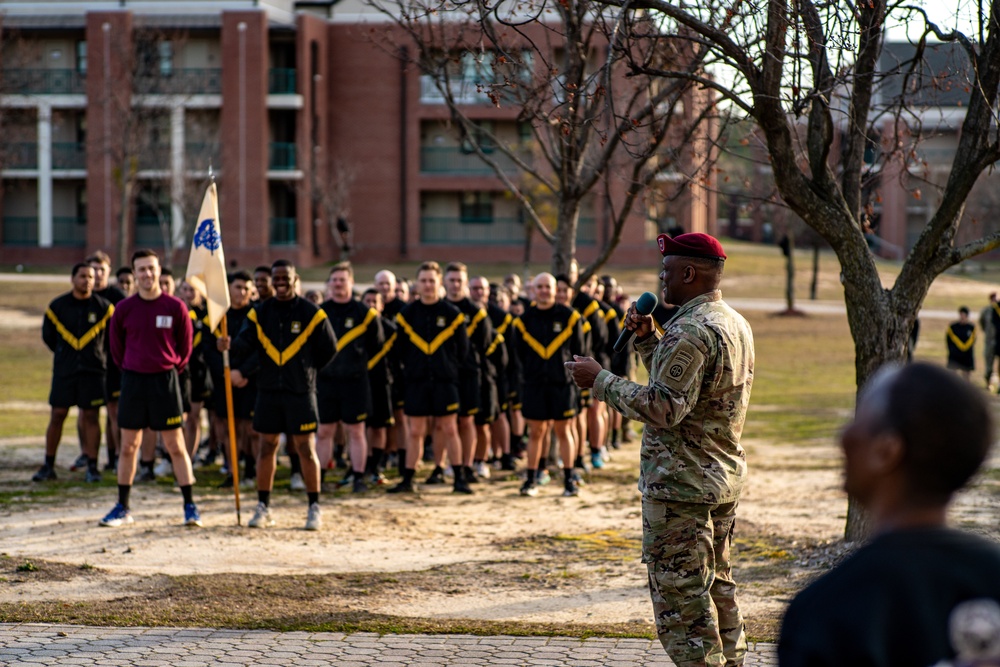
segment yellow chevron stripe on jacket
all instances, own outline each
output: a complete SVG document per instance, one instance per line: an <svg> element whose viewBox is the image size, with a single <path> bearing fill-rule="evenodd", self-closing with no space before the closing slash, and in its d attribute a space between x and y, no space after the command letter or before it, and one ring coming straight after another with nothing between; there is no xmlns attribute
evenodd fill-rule
<svg viewBox="0 0 1000 667"><path fill-rule="evenodd" d="M582 314L583 317L588 317L592 314L599 309L599 302L593 299L588 306L584 310Z"/></svg>
<svg viewBox="0 0 1000 667"><path fill-rule="evenodd" d="M114 305L109 305L108 309L104 316L90 329L82 336L78 339L61 323L51 308L47 308L45 315L51 321L62 338L75 350L80 351L90 343L107 325L114 311Z"/></svg>
<svg viewBox="0 0 1000 667"><path fill-rule="evenodd" d="M476 329L481 321L488 315L485 309L479 309L479 311L475 314L466 328L467 332L467 335L471 338Z"/></svg>
<svg viewBox="0 0 1000 667"><path fill-rule="evenodd" d="M450 338L465 321L465 314L459 313L451 324L437 335L434 340L429 343L422 338L416 333L408 322L403 318L401 313L397 313L395 320L404 330L412 343L416 347L426 355L433 355L440 347L445 342Z"/></svg>
<svg viewBox="0 0 1000 667"><path fill-rule="evenodd" d="M513 323L516 329L520 332L522 337L529 347L544 360L551 358L562 346L573 333L573 329L575 325L579 320L581 316L579 312L574 311L569 319L565 328L551 341L547 347L542 345L538 340L528 333L523 323L520 318L515 319Z"/></svg>
<svg viewBox="0 0 1000 667"><path fill-rule="evenodd" d="M955 334L953 330L949 327L947 331L947 336L959 351L965 352L972 348L977 338L974 330L967 341L963 341Z"/></svg>
<svg viewBox="0 0 1000 667"><path fill-rule="evenodd" d="M379 352L368 361L367 367L369 371L373 369L386 355L392 347L397 338L398 334L394 332L385 343Z"/></svg>
<svg viewBox="0 0 1000 667"><path fill-rule="evenodd" d="M486 356L488 357L492 355L495 351L499 344L504 343L504 338L502 334L497 333L493 341L486 351Z"/></svg>
<svg viewBox="0 0 1000 667"><path fill-rule="evenodd" d="M192 347L195 348L199 346L202 340L202 335L203 333L201 329L196 329L193 338ZM199 321L195 310L189 310L189 316L193 323ZM207 314L200 320L205 326L210 326L210 321Z"/></svg>
<svg viewBox="0 0 1000 667"><path fill-rule="evenodd" d="M293 358L299 352L314 330L322 321L327 319L326 312L321 309L316 312L308 326L298 336L283 352L278 350L264 332L263 328L257 319L257 311L252 308L246 316L255 324L258 338L266 354L277 366L282 366Z"/></svg>
<svg viewBox="0 0 1000 667"><path fill-rule="evenodd" d="M604 314L605 321L609 323L617 319L617 313L614 308L609 308Z"/></svg>
<svg viewBox="0 0 1000 667"><path fill-rule="evenodd" d="M506 313L503 322L496 328L496 333L500 335L504 335L510 325L513 321L513 317L510 313Z"/></svg>
<svg viewBox="0 0 1000 667"><path fill-rule="evenodd" d="M366 332L369 325L378 315L377 311L370 308L362 323L345 332L343 336L338 339L336 348L338 352Z"/></svg>

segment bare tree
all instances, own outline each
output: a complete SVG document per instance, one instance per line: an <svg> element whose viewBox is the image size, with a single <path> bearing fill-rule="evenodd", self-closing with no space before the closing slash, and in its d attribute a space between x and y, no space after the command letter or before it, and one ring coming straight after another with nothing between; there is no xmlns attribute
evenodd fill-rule
<svg viewBox="0 0 1000 667"><path fill-rule="evenodd" d="M813 0L742 2L707 0L696 5L662 0L596 0L610 6L626 9L641 29L653 18L664 34L686 38L710 52L705 62L722 66L730 79L700 80L755 122L764 140L776 185L784 202L835 250L842 268L847 312L856 352L856 378L859 388L883 363L905 361L909 337L920 306L934 278L949 267L1000 245L1000 233L990 231L958 243L965 203L980 175L1000 158L1000 139L996 114L1000 76L1000 0L982 3L978 35L939 27L929 20L921 3L901 3L873 0L857 3L824 3ZM874 210L880 186L895 172L916 198L922 194L909 183L909 172L919 158L919 143L924 136L918 120L927 101L916 98L916 92L942 89L941 76L927 76L926 57L933 38L953 45L965 65L957 71L958 89L967 91L953 164L893 286L884 288L866 240L865 220ZM889 15L899 24L924 27L909 54L889 73L878 70ZM852 498L849 507L845 537L858 540L868 533L868 521ZM688 73L665 72L636 61L637 70L671 80L690 80ZM881 149L880 169L873 169L866 155L874 145Z"/></svg>
<svg viewBox="0 0 1000 667"><path fill-rule="evenodd" d="M314 166L310 171L308 185L310 197L316 209L327 223L330 235L340 252L340 260L347 260L352 248L349 219L350 215L350 194L358 172L354 166L340 159L328 159L323 154L316 156Z"/></svg>
<svg viewBox="0 0 1000 667"><path fill-rule="evenodd" d="M394 21L392 29L378 35L378 41L416 66L450 112L451 120L462 142L489 166L519 204L527 224L552 246L552 269L564 273L576 255L579 221L585 206L600 207L610 220L609 233L595 261L580 273L583 280L605 263L620 241L623 226L644 208L643 196L662 174L675 174L684 187L710 178L711 144L700 135L713 126L702 123L716 112L712 100L692 83L700 78L704 50L689 40L657 39L655 23L638 21L630 32L623 30L623 13L588 0L535 0L492 4L483 0L367 0ZM517 120L529 131L529 140L510 141L476 120L470 106L485 103L518 110ZM674 70L689 73L690 79L658 80L637 68L627 69L630 59L658 70ZM556 225L551 229L537 208L539 191L556 203Z"/></svg>

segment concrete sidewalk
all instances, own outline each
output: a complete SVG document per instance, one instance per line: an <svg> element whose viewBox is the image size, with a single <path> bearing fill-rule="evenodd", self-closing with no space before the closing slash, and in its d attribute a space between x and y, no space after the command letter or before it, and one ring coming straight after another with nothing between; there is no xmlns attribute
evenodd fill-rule
<svg viewBox="0 0 1000 667"><path fill-rule="evenodd" d="M41 624L0 624L0 666L21 667L44 665L110 665L130 667L197 667L224 664L251 666L305 666L368 667L490 665L576 667L668 667L673 665L657 642L641 639L533 637L446 635L396 635L255 631L178 628L119 628ZM773 643L752 645L745 666L758 667L778 665Z"/></svg>

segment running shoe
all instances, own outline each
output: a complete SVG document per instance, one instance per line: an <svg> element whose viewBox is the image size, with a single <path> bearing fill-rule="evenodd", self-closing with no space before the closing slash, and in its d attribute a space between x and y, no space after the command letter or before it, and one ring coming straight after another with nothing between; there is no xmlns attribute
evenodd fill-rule
<svg viewBox="0 0 1000 667"><path fill-rule="evenodd" d="M368 491L368 487L360 474L354 476L352 491L354 493L363 493Z"/></svg>
<svg viewBox="0 0 1000 667"><path fill-rule="evenodd" d="M515 471L516 469L515 457L510 454L504 454L502 455L500 463L500 469L503 471Z"/></svg>
<svg viewBox="0 0 1000 667"><path fill-rule="evenodd" d="M217 488L222 489L232 489L234 481L232 475L228 475L218 486Z"/></svg>
<svg viewBox="0 0 1000 667"><path fill-rule="evenodd" d="M472 495L475 493L472 489L467 482L461 481L456 481L453 486L453 493L456 493L468 495Z"/></svg>
<svg viewBox="0 0 1000 667"><path fill-rule="evenodd" d="M305 526L305 530L310 531L318 531L322 525L320 505L317 503L313 503L309 505Z"/></svg>
<svg viewBox="0 0 1000 667"><path fill-rule="evenodd" d="M117 472L117 458L108 461L105 465L104 470L111 472Z"/></svg>
<svg viewBox="0 0 1000 667"><path fill-rule="evenodd" d="M155 476L160 477L165 477L173 473L172 463L168 460L164 459L160 459L155 466L153 471Z"/></svg>
<svg viewBox="0 0 1000 667"><path fill-rule="evenodd" d="M76 472L75 471L84 469L87 467L88 461L86 454L80 454L74 462L70 467L70 471Z"/></svg>
<svg viewBox="0 0 1000 667"><path fill-rule="evenodd" d="M544 486L550 483L551 477L547 469L542 468L538 473L536 482L538 486Z"/></svg>
<svg viewBox="0 0 1000 667"><path fill-rule="evenodd" d="M109 527L117 527L133 523L133 519L129 510L124 507L118 502L112 509L99 523L100 526Z"/></svg>
<svg viewBox="0 0 1000 667"><path fill-rule="evenodd" d="M564 490L562 495L565 497L574 497L579 495L579 489L574 481L571 480L566 482L564 486Z"/></svg>
<svg viewBox="0 0 1000 667"><path fill-rule="evenodd" d="M156 482L156 477L153 471L146 468L142 468L138 474L136 480L138 482Z"/></svg>
<svg viewBox="0 0 1000 667"><path fill-rule="evenodd" d="M380 486L386 484L387 479L383 473L379 472L380 473L373 473L367 476L366 481L368 485L373 486Z"/></svg>
<svg viewBox="0 0 1000 667"><path fill-rule="evenodd" d="M262 502L258 502L255 509L254 514L248 523L248 527L253 528L260 528L273 527L275 523L268 506Z"/></svg>
<svg viewBox="0 0 1000 667"><path fill-rule="evenodd" d="M102 476L99 470L95 468L93 469L88 468L86 473L85 480L88 483L98 483L102 481Z"/></svg>
<svg viewBox="0 0 1000 667"><path fill-rule="evenodd" d="M465 483L470 484L476 484L480 483L480 480L472 466L461 466L461 474L463 475Z"/></svg>
<svg viewBox="0 0 1000 667"><path fill-rule="evenodd" d="M415 489L412 482L402 481L394 486L389 488L386 492L390 494L411 493L415 493Z"/></svg>
<svg viewBox="0 0 1000 667"><path fill-rule="evenodd" d="M194 503L188 503L184 505L184 525L190 527L199 527L203 526L199 511Z"/></svg>
<svg viewBox="0 0 1000 667"><path fill-rule="evenodd" d="M432 473L424 483L428 485L437 485L444 484L445 480L444 478L445 474L444 470L439 466L434 469Z"/></svg>
<svg viewBox="0 0 1000 667"><path fill-rule="evenodd" d="M240 487L246 489L254 489L256 486L256 481L254 477L245 477L240 480Z"/></svg>
<svg viewBox="0 0 1000 667"><path fill-rule="evenodd" d="M301 473L295 473L291 475L290 484L290 489L293 491L302 491L306 490L306 486L302 477Z"/></svg>
<svg viewBox="0 0 1000 667"><path fill-rule="evenodd" d="M596 451L591 453L591 462L592 468L596 469L600 469L604 467L604 459L600 451Z"/></svg>
<svg viewBox="0 0 1000 667"><path fill-rule="evenodd" d="M474 470L477 476L481 479L490 479L491 473L490 466L481 461L474 464Z"/></svg>
<svg viewBox="0 0 1000 667"><path fill-rule="evenodd" d="M535 483L529 481L525 481L520 490L520 495L528 497L534 497L538 495L538 489Z"/></svg>
<svg viewBox="0 0 1000 667"><path fill-rule="evenodd" d="M57 480L57 476L55 470L47 465L42 465L39 469L33 476L31 480L35 482L52 481Z"/></svg>

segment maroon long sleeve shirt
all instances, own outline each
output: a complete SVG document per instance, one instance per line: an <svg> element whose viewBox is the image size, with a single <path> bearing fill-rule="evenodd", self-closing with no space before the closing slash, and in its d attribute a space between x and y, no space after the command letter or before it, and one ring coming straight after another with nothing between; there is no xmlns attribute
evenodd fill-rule
<svg viewBox="0 0 1000 667"><path fill-rule="evenodd" d="M187 365L191 354L193 329L186 305L178 298L164 294L152 300L144 300L138 293L121 301L117 306L110 325L110 347L113 360L121 369L141 373L161 373L176 367L179 372Z"/></svg>

